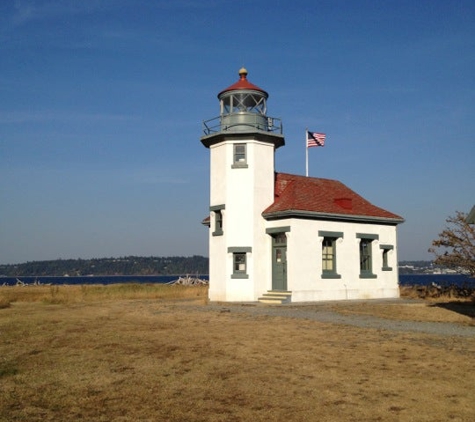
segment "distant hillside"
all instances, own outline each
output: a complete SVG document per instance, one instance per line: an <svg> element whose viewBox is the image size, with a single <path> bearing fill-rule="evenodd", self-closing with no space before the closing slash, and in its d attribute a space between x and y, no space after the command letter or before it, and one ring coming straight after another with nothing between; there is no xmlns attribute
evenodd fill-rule
<svg viewBox="0 0 475 422"><path fill-rule="evenodd" d="M205 275L209 274L209 259L203 256L181 257L148 257L128 256L130 257L85 259L63 259L44 261L36 261L10 265L0 265L0 276L16 277L21 276L62 276L67 275L71 276L100 275L197 275ZM432 261L400 261L399 266L399 274L425 273L434 269Z"/></svg>
<svg viewBox="0 0 475 422"><path fill-rule="evenodd" d="M82 259L62 259L46 261L36 261L19 264L9 265L0 265L0 276L57 276L112 275L194 275L198 274L205 275L209 272L208 258L202 256L182 257L146 257L128 256L130 257L112 258Z"/></svg>

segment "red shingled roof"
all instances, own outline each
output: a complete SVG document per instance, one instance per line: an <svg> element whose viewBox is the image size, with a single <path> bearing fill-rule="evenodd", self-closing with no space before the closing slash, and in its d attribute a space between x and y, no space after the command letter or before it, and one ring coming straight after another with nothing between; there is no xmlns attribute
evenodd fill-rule
<svg viewBox="0 0 475 422"><path fill-rule="evenodd" d="M267 218L296 214L301 216L307 214L316 218L320 215L329 218L339 218L365 220L386 220L390 223L395 224L403 222L403 218L372 204L340 182L335 180L307 177L282 173L275 173L275 201L262 214Z"/></svg>
<svg viewBox="0 0 475 422"><path fill-rule="evenodd" d="M229 91L238 90L252 90L259 91L263 93L268 97L268 93L264 90L257 86L251 83L247 80L247 72L248 71L243 68L239 71L240 79L235 83L227 88L223 90L218 94L218 98L224 93Z"/></svg>

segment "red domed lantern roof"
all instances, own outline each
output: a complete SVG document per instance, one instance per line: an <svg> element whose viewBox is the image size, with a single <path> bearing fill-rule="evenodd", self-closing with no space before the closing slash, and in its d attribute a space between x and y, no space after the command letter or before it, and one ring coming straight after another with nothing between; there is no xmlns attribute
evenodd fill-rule
<svg viewBox="0 0 475 422"><path fill-rule="evenodd" d="M252 90L262 92L267 99L268 93L262 89L255 85L251 83L247 80L247 76L248 72L244 67L239 70L239 74L240 78L238 82L235 83L227 88L223 90L218 94L218 98L224 93L229 91L242 90Z"/></svg>

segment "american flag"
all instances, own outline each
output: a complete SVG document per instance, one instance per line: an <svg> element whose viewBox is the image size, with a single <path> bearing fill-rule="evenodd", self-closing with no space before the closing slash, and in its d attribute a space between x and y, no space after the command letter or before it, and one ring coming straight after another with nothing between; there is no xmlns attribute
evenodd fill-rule
<svg viewBox="0 0 475 422"><path fill-rule="evenodd" d="M312 147L324 146L325 144L326 134L322 133L313 132L307 131L307 148Z"/></svg>

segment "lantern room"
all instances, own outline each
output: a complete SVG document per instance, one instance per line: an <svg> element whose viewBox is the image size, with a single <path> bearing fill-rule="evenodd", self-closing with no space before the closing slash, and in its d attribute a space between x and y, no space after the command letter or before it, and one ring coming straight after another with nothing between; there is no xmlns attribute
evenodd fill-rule
<svg viewBox="0 0 475 422"><path fill-rule="evenodd" d="M268 93L259 87L249 82L247 78L248 72L244 67L239 70L239 80L235 83L222 91L217 95L220 103L220 116L203 122L203 129L205 137L214 135L220 133L239 133L262 132L282 135L282 127L280 119L267 116L267 105Z"/></svg>
<svg viewBox="0 0 475 422"><path fill-rule="evenodd" d="M218 94L218 99L220 100L221 110L221 116L236 113L250 113L259 114L265 116L266 114L266 101L269 95L265 91L255 85L251 84L247 79L247 71L244 67L239 70L240 78L238 82L232 85Z"/></svg>

